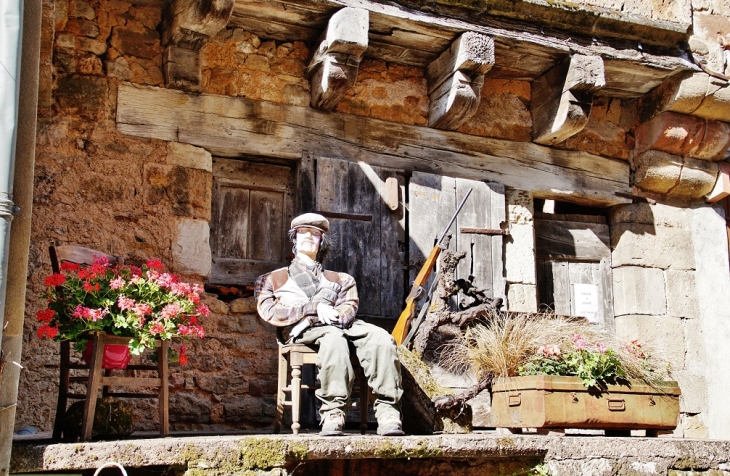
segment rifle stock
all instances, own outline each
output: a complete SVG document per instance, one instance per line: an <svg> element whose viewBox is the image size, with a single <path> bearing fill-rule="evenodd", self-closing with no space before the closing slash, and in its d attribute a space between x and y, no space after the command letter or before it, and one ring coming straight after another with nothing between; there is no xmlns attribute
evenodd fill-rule
<svg viewBox="0 0 730 476"><path fill-rule="evenodd" d="M392 333L397 345L401 345L408 335L410 324L415 314L417 303L423 292L423 287L427 281L434 267L442 249L439 242L433 248L415 280L411 291L407 297L405 307L398 319Z"/></svg>

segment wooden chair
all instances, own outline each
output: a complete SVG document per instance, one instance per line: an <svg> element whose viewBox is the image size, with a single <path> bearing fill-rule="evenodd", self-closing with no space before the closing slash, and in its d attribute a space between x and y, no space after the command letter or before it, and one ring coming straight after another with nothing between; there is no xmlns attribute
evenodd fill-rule
<svg viewBox="0 0 730 476"><path fill-rule="evenodd" d="M126 398L158 398L161 429L160 433L163 437L169 435L168 353L169 341L156 341L157 365L129 365L126 370L157 370L157 378L140 378L132 376L112 376L110 370L105 371L101 368L104 346L108 344L128 344L129 338L107 335L102 332L92 335L92 358L89 364L70 362L70 341L61 341L60 358L60 375L57 407L52 439L60 442L63 430L63 419L69 399L84 399L85 403L82 424L82 440L87 441L91 439L99 385L104 387L101 395ZM51 246L49 250L53 272L59 272L61 262L70 262L82 265L91 265L97 256L106 257L112 264L123 265L124 258L81 247L66 245L64 246ZM158 387L157 393L114 393L109 391L109 386L122 387ZM86 394L70 393L69 388L71 383L86 381ZM88 369L88 376L70 377L70 369Z"/></svg>
<svg viewBox="0 0 730 476"><path fill-rule="evenodd" d="M316 365L317 359L317 351L311 347L303 344L286 344L279 341L278 369L277 411L274 423L274 431L277 435L280 431L285 406L291 406L292 416L292 423L291 427L294 435L298 434L301 426L299 422L301 409L301 391L314 388L310 386L302 384L301 378L302 372L302 366L307 364ZM360 430L363 435L367 432L368 407L370 392L366 377L356 357L351 354L353 365L357 374L360 390L360 399L358 407L360 416ZM288 392L291 396L289 401L285 398ZM287 386L290 374L291 380Z"/></svg>

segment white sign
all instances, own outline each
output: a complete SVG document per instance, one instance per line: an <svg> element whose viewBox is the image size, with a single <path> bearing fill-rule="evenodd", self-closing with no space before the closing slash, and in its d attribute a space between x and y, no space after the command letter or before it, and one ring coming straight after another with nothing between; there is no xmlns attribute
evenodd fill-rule
<svg viewBox="0 0 730 476"><path fill-rule="evenodd" d="M599 323L598 314L599 309L598 304L598 290L596 285L592 284L573 284L573 293L574 315L587 318L591 323Z"/></svg>

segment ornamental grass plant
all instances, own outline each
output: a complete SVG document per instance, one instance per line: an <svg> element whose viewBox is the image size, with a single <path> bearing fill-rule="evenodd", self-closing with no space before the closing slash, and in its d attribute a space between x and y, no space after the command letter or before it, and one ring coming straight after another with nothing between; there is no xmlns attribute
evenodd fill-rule
<svg viewBox="0 0 730 476"><path fill-rule="evenodd" d="M139 355L147 348L154 348L155 340L171 340L178 337L182 342L179 349L170 347L170 360L185 365L188 360L185 341L193 337L202 338L205 334L199 319L208 315L210 311L200 300L203 289L201 285L182 282L178 276L165 272L164 267L158 258L149 260L142 266L111 266L106 257L95 257L93 265L85 267L69 262L61 262L60 271L45 278L47 307L36 314L41 324L38 330L38 337L73 341L76 351L83 351L92 332L98 331L113 335L130 338L129 345L131 355Z"/></svg>
<svg viewBox="0 0 730 476"><path fill-rule="evenodd" d="M619 383L623 380L638 380L653 386L667 378L669 367L638 341L622 343L616 337L584 319L558 316L553 313L517 313L493 312L484 322L471 327L457 339L444 347L441 352L441 361L451 362L451 370L476 373L477 380L491 382L498 378L528 375L555 375L580 377L587 388L593 386L601 388L610 383Z"/></svg>

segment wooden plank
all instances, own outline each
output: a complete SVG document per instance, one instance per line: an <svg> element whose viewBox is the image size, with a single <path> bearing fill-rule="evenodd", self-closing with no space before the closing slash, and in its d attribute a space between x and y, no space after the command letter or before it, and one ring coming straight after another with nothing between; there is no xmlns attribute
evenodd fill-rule
<svg viewBox="0 0 730 476"><path fill-rule="evenodd" d="M405 256L405 208L403 203L405 199L405 178L402 173L386 169L381 169L380 177L384 185L388 178L393 177L397 180L398 194L397 208L393 211L387 205L382 207L380 228L381 232L380 275L381 301L381 315L386 318L397 319L401 312L406 290L405 267L406 263Z"/></svg>
<svg viewBox="0 0 730 476"><path fill-rule="evenodd" d="M576 305L574 295L575 295L573 285L576 284L588 284L597 285L598 283L594 280L593 269L598 267L598 263L582 262L568 262L568 281L570 288L570 315L575 316L576 314ZM597 319L602 323L603 317L599 312ZM600 295L598 298L600 303L601 300Z"/></svg>
<svg viewBox="0 0 730 476"><path fill-rule="evenodd" d="M603 317L603 325L610 333L615 333L615 325L614 304L612 283L613 285L611 262L611 258L608 257L601 260L598 267L594 268L594 280L599 283L599 304Z"/></svg>
<svg viewBox="0 0 730 476"><path fill-rule="evenodd" d="M553 149L535 144L470 136L461 133L393 123L374 119L315 111L309 108L211 95L195 95L159 88L124 84L119 86L117 126L121 132L136 136L188 143L205 148L216 155L238 157L244 154L299 160L304 149L323 156L365 161L370 164L412 171L435 172L457 177L495 181L516 189L533 191L535 197L564 199L592 205L607 205L628 202L615 193L630 193L628 163L582 152Z"/></svg>
<svg viewBox="0 0 730 476"><path fill-rule="evenodd" d="M456 209L456 181L452 178L433 174L414 172L408 186L408 212L409 246L408 250L409 286L414 281L443 230ZM450 247L453 251L456 246L456 227L452 226L451 232L454 239ZM424 287L428 291L433 279L433 273Z"/></svg>
<svg viewBox="0 0 730 476"><path fill-rule="evenodd" d="M208 282L212 284L252 285L257 277L278 268L288 265L288 262L278 262L253 260L231 259L217 258L212 269Z"/></svg>
<svg viewBox="0 0 730 476"><path fill-rule="evenodd" d="M486 228L491 220L490 216L492 196L491 190L485 182L461 179L456 179L456 199L455 204L459 204L469 189L473 189L456 220L456 224L453 228L455 240L454 244L457 251L466 252L466 256L459 264L456 271L456 278L467 278L473 276L473 284L478 288L486 290L489 295L493 295L494 290L492 269L495 265L493 258L491 237L477 234L463 234L457 231L463 227ZM501 267L501 262L495 264Z"/></svg>
<svg viewBox="0 0 730 476"><path fill-rule="evenodd" d="M547 264L551 266L551 270L553 289L553 295L554 309L555 313L562 315L570 315L571 311L571 288L568 273L568 263L563 261L548 261Z"/></svg>
<svg viewBox="0 0 730 476"><path fill-rule="evenodd" d="M250 210L251 223L249 229L249 257L261 260L282 262L285 257L285 236L283 231L287 229L289 224L285 223L286 211L286 194L281 192L253 190L250 193Z"/></svg>
<svg viewBox="0 0 730 476"><path fill-rule="evenodd" d="M211 249L214 262L218 258L248 258L249 254L248 243L250 212L250 192L247 188L235 187L229 187L218 185L215 189L216 202L214 219L212 225L215 246Z"/></svg>
<svg viewBox="0 0 730 476"><path fill-rule="evenodd" d="M608 226L599 224L571 222L565 222L546 220L535 220L535 229L536 249L539 256L557 259L572 259L598 261L609 256L611 252Z"/></svg>
<svg viewBox="0 0 730 476"><path fill-rule="evenodd" d="M497 298L501 297L506 299L506 279L503 260L504 252L504 237L499 235L488 237L491 242L492 262L492 277L493 297ZM505 198L505 189L504 185L496 183L488 183L487 185L491 191L491 195L488 227L495 229L501 229L502 225L507 221L507 210Z"/></svg>

